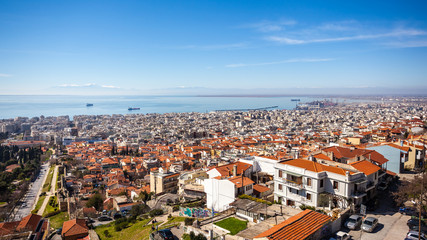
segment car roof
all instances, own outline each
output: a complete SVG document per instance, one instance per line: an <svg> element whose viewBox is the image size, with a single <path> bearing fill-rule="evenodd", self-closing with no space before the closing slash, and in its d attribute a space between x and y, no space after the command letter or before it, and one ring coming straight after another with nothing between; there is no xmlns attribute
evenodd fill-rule
<svg viewBox="0 0 427 240"><path fill-rule="evenodd" d="M351 215L350 218L359 218L361 216L357 215Z"/></svg>
<svg viewBox="0 0 427 240"><path fill-rule="evenodd" d="M373 221L378 219L374 217L367 217L365 220L365 221L368 220Z"/></svg>

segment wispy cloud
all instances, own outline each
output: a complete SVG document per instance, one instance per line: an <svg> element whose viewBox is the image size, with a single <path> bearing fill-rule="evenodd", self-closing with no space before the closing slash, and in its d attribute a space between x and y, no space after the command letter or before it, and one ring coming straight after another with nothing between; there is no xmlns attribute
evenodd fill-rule
<svg viewBox="0 0 427 240"><path fill-rule="evenodd" d="M107 85L103 85L100 87L104 88L108 88L119 89L121 88L117 86Z"/></svg>
<svg viewBox="0 0 427 240"><path fill-rule="evenodd" d="M14 75L8 74L0 73L0 77L6 77L4 78L8 77L12 77Z"/></svg>
<svg viewBox="0 0 427 240"><path fill-rule="evenodd" d="M58 86L60 87L87 87L96 86L96 84L92 83L89 83L85 84L62 84Z"/></svg>
<svg viewBox="0 0 427 240"><path fill-rule="evenodd" d="M357 21L353 20L343 20L345 21L334 22L330 22L322 23L318 28L319 30L326 31L339 31L337 32L354 30L357 28L358 28L359 23Z"/></svg>
<svg viewBox="0 0 427 240"><path fill-rule="evenodd" d="M179 48L183 49L187 49L206 50L211 50L232 49L236 49L245 48L249 46L249 44L245 42L241 42L243 43L224 44L208 45L189 45L181 47Z"/></svg>
<svg viewBox="0 0 427 240"><path fill-rule="evenodd" d="M270 21L264 20L256 23L248 24L239 27L244 28L251 28L261 32L269 32L280 31L284 29L284 27L288 26L292 26L296 24L297 24L297 22L293 20L288 20Z"/></svg>
<svg viewBox="0 0 427 240"><path fill-rule="evenodd" d="M116 89L121 89L121 87L110 85L100 85L93 83L89 83L85 84L62 84L57 87L68 88L80 88L97 87L101 88Z"/></svg>
<svg viewBox="0 0 427 240"><path fill-rule="evenodd" d="M302 62L300 63L317 62L321 62L332 61L335 59L329 58L307 58L303 59L290 59L282 61L268 62L259 63L255 63L245 64L247 63L229 64L224 67L231 68L246 67L255 66L259 66L272 65L290 63L295 63Z"/></svg>
<svg viewBox="0 0 427 240"><path fill-rule="evenodd" d="M393 31L385 33L379 34L374 34L360 35L341 37L328 38L310 39L295 39L286 37L274 36L267 37L266 40L267 40L283 44L292 45L303 44L316 43L335 42L348 41L365 40L383 38L395 37L393 38L409 37L427 35L427 32L425 31L414 29L398 29Z"/></svg>
<svg viewBox="0 0 427 240"><path fill-rule="evenodd" d="M411 41L401 42L403 41L391 42L385 43L385 45L394 48L414 48L423 47L427 47L427 40L419 40L415 41Z"/></svg>

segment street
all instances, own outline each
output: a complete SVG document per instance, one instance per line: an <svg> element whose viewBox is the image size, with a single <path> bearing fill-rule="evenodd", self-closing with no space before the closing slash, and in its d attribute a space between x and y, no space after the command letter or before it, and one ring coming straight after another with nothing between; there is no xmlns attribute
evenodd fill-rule
<svg viewBox="0 0 427 240"><path fill-rule="evenodd" d="M410 216L404 215L398 212L398 207L394 206L392 203L391 197L388 192L384 193L380 192L378 197L379 201L379 207L375 211L369 212L366 217L374 217L378 219L378 225L375 230L371 233L364 232L360 230L353 231L343 228L344 231L349 232L353 239L368 240L381 240L385 239L390 240L400 240L404 239L409 229L407 225L407 220L411 218Z"/></svg>
<svg viewBox="0 0 427 240"><path fill-rule="evenodd" d="M46 163L42 165L41 164L41 168L40 173L36 180L31 184L29 189L28 191L21 201L21 205L20 203L15 209L15 214L13 218L9 220L13 221L17 221L26 216L30 213L33 208L33 206L39 193L39 191L42 187L44 180L49 168L49 165L50 164Z"/></svg>

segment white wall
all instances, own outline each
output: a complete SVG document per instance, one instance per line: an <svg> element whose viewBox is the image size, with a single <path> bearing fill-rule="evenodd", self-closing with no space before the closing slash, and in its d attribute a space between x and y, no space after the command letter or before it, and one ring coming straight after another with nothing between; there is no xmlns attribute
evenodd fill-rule
<svg viewBox="0 0 427 240"><path fill-rule="evenodd" d="M215 211L222 211L227 209L230 203L232 203L235 199L235 185L231 182L227 180L209 179L205 179L203 183L205 192L207 197L207 208L212 209L212 206Z"/></svg>

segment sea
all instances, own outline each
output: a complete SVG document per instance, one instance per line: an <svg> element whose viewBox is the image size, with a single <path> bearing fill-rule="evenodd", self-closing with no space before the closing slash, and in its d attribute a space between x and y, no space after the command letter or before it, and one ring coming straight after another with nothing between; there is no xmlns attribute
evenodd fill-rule
<svg viewBox="0 0 427 240"><path fill-rule="evenodd" d="M91 96L61 95L0 95L0 119L8 119L18 117L63 116L67 115L71 118L76 115L97 115L130 114L165 113L177 112L208 112L220 110L251 109L278 106L271 109L294 109L298 102L290 100L295 99L300 99L300 103L309 102L316 100L325 100L325 98L315 97L306 97L274 96L258 97L250 96L246 97L214 96L145 96ZM341 102L347 100L339 99L332 99L328 98L328 100ZM141 108L138 110L128 110L129 107L134 108ZM94 104L88 108L87 103Z"/></svg>

